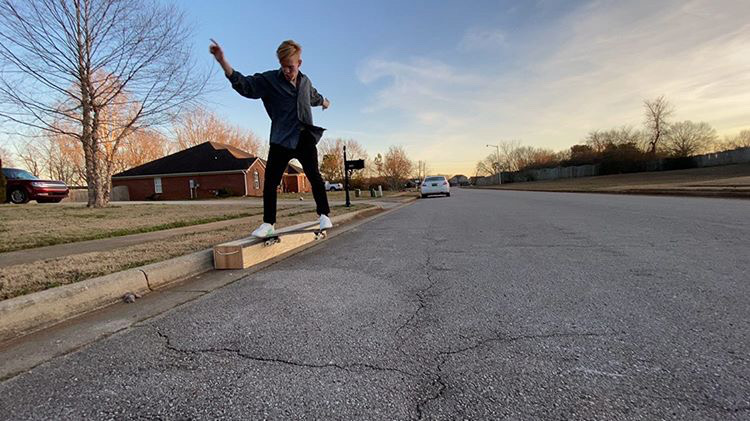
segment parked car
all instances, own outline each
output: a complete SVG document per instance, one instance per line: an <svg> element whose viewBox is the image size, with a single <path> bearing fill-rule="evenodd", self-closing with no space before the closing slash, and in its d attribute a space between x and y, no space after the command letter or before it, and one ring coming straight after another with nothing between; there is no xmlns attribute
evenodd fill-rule
<svg viewBox="0 0 750 421"><path fill-rule="evenodd" d="M443 176L426 177L420 187L420 192L422 197L424 198L430 195L441 195L450 196L450 186L447 179Z"/></svg>
<svg viewBox="0 0 750 421"><path fill-rule="evenodd" d="M2 168L2 171L7 180L6 195L5 201L20 204L26 203L31 200L35 200L39 203L56 203L69 196L69 188L64 182L52 180L42 180L25 170L12 168Z"/></svg>
<svg viewBox="0 0 750 421"><path fill-rule="evenodd" d="M325 183L325 187L326 191L340 191L344 188L342 183L329 183L327 180Z"/></svg>

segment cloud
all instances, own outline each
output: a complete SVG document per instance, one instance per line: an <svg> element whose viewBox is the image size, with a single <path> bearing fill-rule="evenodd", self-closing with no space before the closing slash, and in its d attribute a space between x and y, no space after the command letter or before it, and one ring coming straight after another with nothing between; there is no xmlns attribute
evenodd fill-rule
<svg viewBox="0 0 750 421"><path fill-rule="evenodd" d="M750 26L750 1L669 0L658 2L637 0L627 2L593 1L537 29L533 39L514 41L514 47L524 52L502 67L466 65L452 58L369 59L360 69L360 80L375 89L374 100L366 111L371 114L395 109L408 123L380 136L384 139L400 139L408 147L425 155L414 158L445 162L444 168L468 173L473 165L457 163L473 159L477 161L487 155L485 144L510 139L520 139L524 144L562 150L583 139L589 130L616 127L626 124L640 126L643 119L642 100L664 94L676 109L675 120L706 121L716 127L720 134L730 134L750 126ZM457 44L465 48L504 42L504 37L494 36L487 30L469 29ZM428 144L440 144L445 150L424 147Z"/></svg>
<svg viewBox="0 0 750 421"><path fill-rule="evenodd" d="M450 104L455 100L450 93L457 87L469 88L481 83L482 79L458 70L440 61L423 58L417 58L404 62L379 58L371 58L361 65L358 71L359 80L365 84L371 84L383 79L387 80L390 84L377 93L377 100L366 111L373 111L385 108L409 109L413 111L420 111L422 103L428 102L431 108L440 108L442 104Z"/></svg>

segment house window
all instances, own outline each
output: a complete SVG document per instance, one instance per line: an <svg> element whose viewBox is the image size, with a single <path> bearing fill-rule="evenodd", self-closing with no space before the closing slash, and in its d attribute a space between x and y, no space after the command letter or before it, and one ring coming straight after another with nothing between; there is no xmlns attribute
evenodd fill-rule
<svg viewBox="0 0 750 421"><path fill-rule="evenodd" d="M162 181L160 177L155 177L154 180L154 190L156 194L160 194L163 193L162 188Z"/></svg>
<svg viewBox="0 0 750 421"><path fill-rule="evenodd" d="M254 180L254 185L255 189L259 189L260 187L259 173L256 169L253 174Z"/></svg>

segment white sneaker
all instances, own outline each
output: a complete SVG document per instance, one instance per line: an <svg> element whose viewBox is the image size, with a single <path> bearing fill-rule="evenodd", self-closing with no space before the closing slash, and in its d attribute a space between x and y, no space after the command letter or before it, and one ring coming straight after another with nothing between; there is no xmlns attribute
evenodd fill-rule
<svg viewBox="0 0 750 421"><path fill-rule="evenodd" d="M320 220L320 230L325 230L331 228L332 228L333 225L331 221L328 216L324 215L320 215L319 222Z"/></svg>
<svg viewBox="0 0 750 421"><path fill-rule="evenodd" d="M252 232L252 236L259 238L266 238L275 235L274 225L270 224L264 222L262 225Z"/></svg>

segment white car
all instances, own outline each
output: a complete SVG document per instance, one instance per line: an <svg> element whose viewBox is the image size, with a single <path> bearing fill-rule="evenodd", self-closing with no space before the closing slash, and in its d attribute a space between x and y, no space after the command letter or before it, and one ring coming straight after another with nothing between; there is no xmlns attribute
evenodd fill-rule
<svg viewBox="0 0 750 421"><path fill-rule="evenodd" d="M327 180L325 183L325 190L328 191L339 191L343 190L343 184L341 183L329 183Z"/></svg>
<svg viewBox="0 0 750 421"><path fill-rule="evenodd" d="M443 176L435 176L433 177L426 177L422 183L420 187L420 192L423 199L429 195L441 195L450 196L450 186L447 179Z"/></svg>

